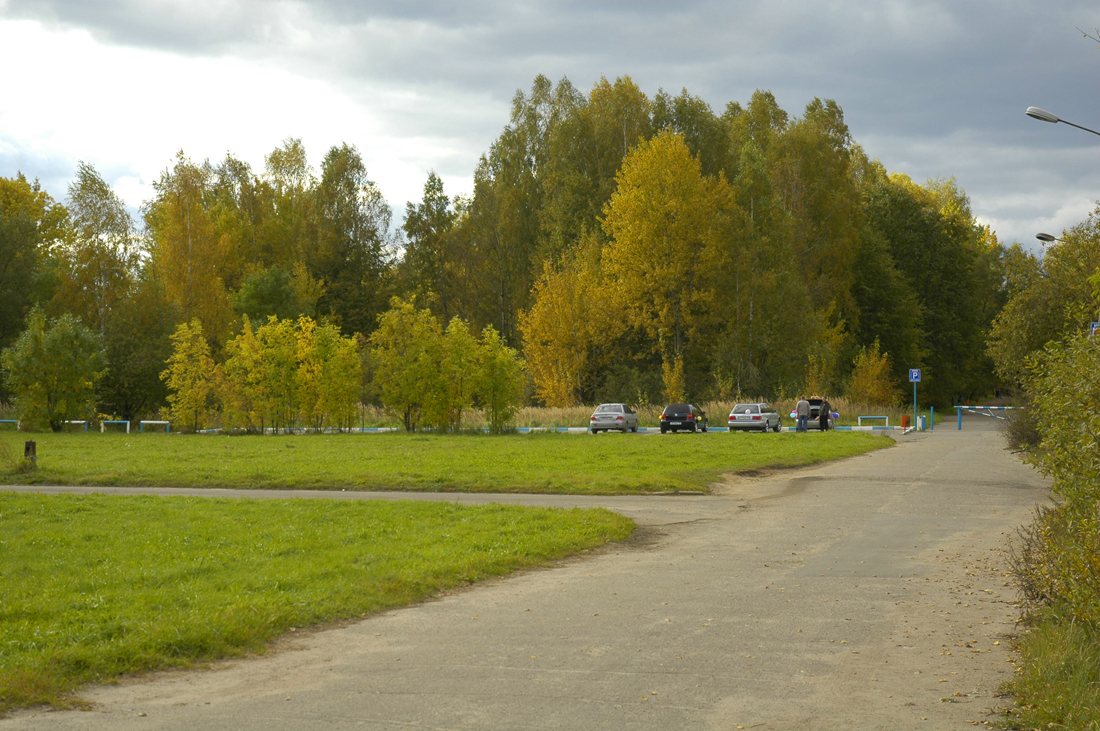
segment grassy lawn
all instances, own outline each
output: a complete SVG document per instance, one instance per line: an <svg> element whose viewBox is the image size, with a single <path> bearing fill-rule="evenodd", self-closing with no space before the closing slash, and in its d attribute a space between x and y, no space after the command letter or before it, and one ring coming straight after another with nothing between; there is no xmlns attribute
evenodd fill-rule
<svg viewBox="0 0 1100 731"><path fill-rule="evenodd" d="M0 454L21 456L25 439L37 441L38 469L25 474L13 470L14 459L0 465L0 484L112 485L257 488L281 488L555 493L570 494L630 494L704 489L723 473L772 467L792 467L848 457L894 444L888 437L852 432L758 434L592 435L546 433L502 436L411 435L402 433L288 436L241 436L84 433L31 435L0 432Z"/></svg>
<svg viewBox="0 0 1100 731"><path fill-rule="evenodd" d="M416 601L453 586L539 564L631 535L632 522L607 510L570 510L374 501L252 500L130 496L43 496L0 493L0 711L39 703L61 705L83 683L106 681L122 675L263 650L265 643L291 628L355 617Z"/></svg>

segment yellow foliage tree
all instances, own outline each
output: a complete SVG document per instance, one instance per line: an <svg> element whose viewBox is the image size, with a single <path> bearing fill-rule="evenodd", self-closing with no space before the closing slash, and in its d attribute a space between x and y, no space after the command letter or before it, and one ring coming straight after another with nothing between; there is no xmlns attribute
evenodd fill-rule
<svg viewBox="0 0 1100 731"><path fill-rule="evenodd" d="M616 179L618 186L604 210L603 228L611 240L603 250L603 267L633 323L654 338L661 353L666 375L666 390L676 387L677 359L683 359L685 347L697 330L715 318L717 278L728 264L729 247L725 245L722 228L729 205L729 190L724 179L703 177L699 161L693 157L681 136L667 131L639 145L625 159Z"/></svg>
<svg viewBox="0 0 1100 731"><path fill-rule="evenodd" d="M260 344L253 331L249 318L245 314L240 334L226 342L225 350L226 360L217 367L218 396L222 406L223 425L228 429L237 428L253 429L257 428L262 432L266 425L266 419L270 409L266 402L266 392L259 367L261 359Z"/></svg>
<svg viewBox="0 0 1100 731"><path fill-rule="evenodd" d="M570 258L559 270L546 263L543 275L534 286L532 307L520 315L519 328L523 337L525 359L533 380L537 397L548 407L564 407L577 404L580 385L595 345L618 336L624 327L622 319L608 296L607 288L601 286L591 266L586 266L576 258Z"/></svg>
<svg viewBox="0 0 1100 731"><path fill-rule="evenodd" d="M879 405L892 405L898 395L898 385L891 375L892 365L889 355L881 352L877 338L870 348L861 348L855 359L849 390L849 397L856 402Z"/></svg>
<svg viewBox="0 0 1100 731"><path fill-rule="evenodd" d="M173 169L164 173L159 181L154 183L155 197L145 208L145 220L149 232L151 260L170 302L178 306L185 320L198 319L208 337L217 342L223 341L228 332L231 314L231 303L223 278L230 239L219 232L209 204L212 171L209 164L196 165L179 152Z"/></svg>
<svg viewBox="0 0 1100 731"><path fill-rule="evenodd" d="M354 417L354 407L358 398L361 378L361 364L356 339L342 337L338 328L330 324L317 325L311 318L303 317L298 320L297 346L298 368L297 374L299 398L304 416L312 428L321 429L333 424L340 428L350 428Z"/></svg>
<svg viewBox="0 0 1100 731"><path fill-rule="evenodd" d="M215 365L200 321L196 318L190 322L180 324L173 335L174 350L167 362L168 368L160 374L170 390L168 400L171 419L182 423L196 431L203 427L210 414L214 392Z"/></svg>

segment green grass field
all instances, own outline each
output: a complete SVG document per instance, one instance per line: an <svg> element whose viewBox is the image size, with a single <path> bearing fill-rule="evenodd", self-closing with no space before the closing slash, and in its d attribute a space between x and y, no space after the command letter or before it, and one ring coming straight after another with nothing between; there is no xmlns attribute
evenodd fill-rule
<svg viewBox="0 0 1100 731"><path fill-rule="evenodd" d="M607 510L567 510L386 501L253 500L131 496L0 494L0 712L38 703L62 705L81 684L105 681L123 675L264 650L265 643L292 628L355 617L416 601L454 586L536 565L631 535L632 522Z"/></svg>
<svg viewBox="0 0 1100 731"><path fill-rule="evenodd" d="M7 465L0 459L0 484L108 485L210 487L558 493L565 494L631 494L704 489L725 473L775 467L793 467L848 457L894 444L890 438L851 432L759 434L601 435L544 433L497 436L411 435L402 433L287 436L242 436L78 433L33 435L0 432L0 453L8 453ZM21 456L25 439L37 441L38 470L21 473L11 455Z"/></svg>

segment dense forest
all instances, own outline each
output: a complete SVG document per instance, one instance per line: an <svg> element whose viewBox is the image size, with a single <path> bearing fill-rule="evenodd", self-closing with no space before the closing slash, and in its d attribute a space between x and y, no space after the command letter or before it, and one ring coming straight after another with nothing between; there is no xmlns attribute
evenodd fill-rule
<svg viewBox="0 0 1100 731"><path fill-rule="evenodd" d="M790 395L800 390L840 395L849 389L853 362L869 351L887 355L899 395L907 368L923 368L923 397L939 405L990 390L996 383L985 340L1008 295L1006 252L991 231L975 222L965 193L950 179L917 184L901 173L889 173L852 139L838 104L816 99L794 118L765 90L718 112L690 93L645 95L630 78L602 79L588 93L538 76L529 91L516 93L507 125L476 166L472 195L449 197L437 175L428 173L421 202L409 202L399 223L356 148L345 144L329 149L315 170L300 140L290 139L268 155L260 172L230 154L221 162L194 161L181 150L155 183L137 222L92 166L81 163L63 200L23 176L0 178L0 349L16 341L33 311L73 315L102 340L107 367L99 388L100 412L130 419L155 412L167 399L163 372L178 324L198 321L216 362L245 323L310 316L365 344L396 296L432 313L444 327L457 316L476 334L490 325L527 363L529 400L555 406L606 400L653 402L674 395L695 399ZM362 398L376 400L365 373Z"/></svg>

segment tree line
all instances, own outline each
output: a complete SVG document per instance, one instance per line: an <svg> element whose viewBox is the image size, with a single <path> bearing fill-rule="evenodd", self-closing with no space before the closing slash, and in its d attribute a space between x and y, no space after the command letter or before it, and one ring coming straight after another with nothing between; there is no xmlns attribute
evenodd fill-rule
<svg viewBox="0 0 1100 731"><path fill-rule="evenodd" d="M244 324L307 317L357 341L363 353L395 296L430 313L443 333L457 316L472 333L493 332L527 361L526 399L552 405L603 400L652 401L673 396L698 399L850 390L856 358L870 349L885 360L896 392L906 368L924 368L924 393L936 404L989 389L996 377L984 343L1006 297L1006 253L992 232L975 222L965 195L951 179L918 184L870 159L852 138L836 102L815 100L793 118L764 90L717 113L690 93L645 95L628 77L600 81L585 95L565 79L555 84L541 76L513 99L509 122L478 163L471 195L450 197L436 173L428 173L421 202L407 202L404 220L395 223L389 206L354 146L334 145L313 169L300 140L289 139L266 157L261 172L230 154L219 163L193 161L182 150L158 178L137 222L93 167L82 162L62 202L22 175L0 181L0 348L16 342L35 306L52 319L68 313L101 339L105 363L97 392L100 411L132 419L166 405L170 389L162 378L178 326L198 322L215 364L225 364ZM360 398L382 401L366 359Z"/></svg>

